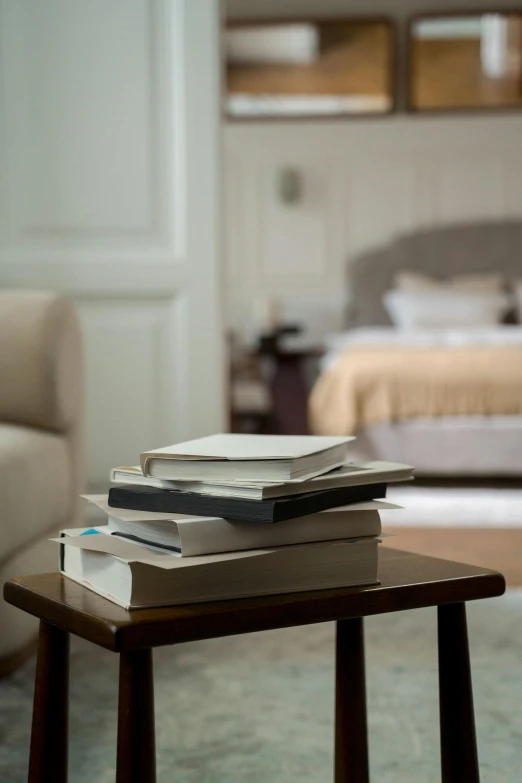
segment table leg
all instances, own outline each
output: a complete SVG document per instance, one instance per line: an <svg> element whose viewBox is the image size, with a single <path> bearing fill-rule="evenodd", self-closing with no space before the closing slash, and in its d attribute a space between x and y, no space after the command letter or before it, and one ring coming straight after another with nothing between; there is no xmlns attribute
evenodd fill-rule
<svg viewBox="0 0 522 783"><path fill-rule="evenodd" d="M369 783L368 739L367 734L364 641L363 618L337 621L336 656L335 756L335 783Z"/></svg>
<svg viewBox="0 0 522 783"><path fill-rule="evenodd" d="M117 752L117 770L116 783L155 783L156 779L154 700L152 649L145 649L120 653L119 700Z"/></svg>
<svg viewBox="0 0 522 783"><path fill-rule="evenodd" d="M33 712L28 783L67 783L68 740L68 692L69 670L69 634L65 631L41 620L39 634Z"/></svg>
<svg viewBox="0 0 522 783"><path fill-rule="evenodd" d="M438 643L440 720L442 783L479 783L479 775L470 666L465 603L457 603L438 606Z"/></svg>

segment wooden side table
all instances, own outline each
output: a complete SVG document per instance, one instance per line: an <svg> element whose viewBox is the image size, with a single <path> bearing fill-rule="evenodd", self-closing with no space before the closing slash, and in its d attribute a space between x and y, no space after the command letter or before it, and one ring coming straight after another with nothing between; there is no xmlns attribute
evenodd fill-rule
<svg viewBox="0 0 522 783"><path fill-rule="evenodd" d="M438 605L438 642L442 783L478 783L479 779L465 607L465 601L501 595L505 589L504 577L494 571L384 548L381 553L378 585L143 610L126 611L59 574L22 577L5 583L4 599L41 619L36 676L29 775L29 783L67 783L68 644L71 633L120 654L119 704L116 783L153 783L156 779L152 652L153 647L236 634L337 620L336 669L335 783L369 783L363 626L364 616Z"/></svg>

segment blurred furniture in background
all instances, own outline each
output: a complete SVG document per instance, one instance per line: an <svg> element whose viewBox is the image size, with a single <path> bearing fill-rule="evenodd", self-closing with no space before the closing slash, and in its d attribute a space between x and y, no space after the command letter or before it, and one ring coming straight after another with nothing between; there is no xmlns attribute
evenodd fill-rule
<svg viewBox="0 0 522 783"><path fill-rule="evenodd" d="M333 337L323 364L323 378L335 368L338 377L335 385L331 383L315 407L317 433L345 435L356 434L360 456L369 459L393 459L415 465L418 474L448 476L522 476L522 415L512 400L522 400L518 355L522 358L522 326L495 323L464 328L399 329L393 326L384 304L385 294L390 291L403 271L430 276L452 288L447 281L455 276L498 277L501 285L515 291L522 274L522 221L512 220L463 224L415 231L398 237L390 244L360 255L348 268L349 303L347 320L351 331ZM452 414L430 409L405 418L392 410L389 415L348 433L342 422L342 412L336 413L335 399L342 403L354 387L347 377L355 359L349 352L356 348L358 362L366 350L365 378L358 377L359 389L374 389L374 400L378 395L372 384L384 356L391 363L395 354L399 359L394 371L403 377L408 356L414 381L416 361L428 363L433 357L444 371L437 375L433 364L421 380L432 384L432 399L444 402ZM484 410L483 400L495 396L501 407ZM474 373L473 351L484 370L486 351L489 358L485 371ZM470 405L459 406L463 399L480 403L480 410L469 410ZM517 360L508 365L506 357L511 350ZM469 373L462 371L461 359L465 356ZM350 397L350 410L359 409ZM450 381L459 378L460 386ZM332 421L339 424L335 433ZM341 378L341 366L347 371Z"/></svg>
<svg viewBox="0 0 522 783"><path fill-rule="evenodd" d="M83 369L80 331L75 312L69 301L51 292L4 289L0 291L0 579L2 584L14 575L22 573L38 573L57 570L56 551L47 539L61 529L80 525L79 497L83 480ZM32 650L37 631L37 621L29 615L21 614L2 601L0 608L0 676L14 669Z"/></svg>
<svg viewBox="0 0 522 783"><path fill-rule="evenodd" d="M229 400L230 428L231 432L241 433L264 434L273 432L272 410L271 395L260 364L259 357L256 352L242 345L235 334L231 334L229 338L230 356L230 389Z"/></svg>
<svg viewBox="0 0 522 783"><path fill-rule="evenodd" d="M384 293L393 287L395 276L404 269L419 272L443 280L457 275L496 274L502 277L506 283L522 277L522 220L492 220L470 222L419 230L399 235L390 243L361 254L348 265L348 295L347 326L351 328L367 326L391 326L391 321L383 303Z"/></svg>
<svg viewBox="0 0 522 783"><path fill-rule="evenodd" d="M322 347L289 342L285 338L298 335L302 329L294 324L274 328L271 332L261 334L255 347L250 349L237 347L232 351L231 374L231 429L235 432L244 432L290 434L308 434L307 408L309 392L317 372L315 366L322 353Z"/></svg>
<svg viewBox="0 0 522 783"><path fill-rule="evenodd" d="M322 348L314 346L286 347L277 340L261 342L260 351L266 356L271 368L270 386L275 433L283 434L304 435L309 433L308 424L308 398L311 386L311 376L315 370L312 365L322 354Z"/></svg>

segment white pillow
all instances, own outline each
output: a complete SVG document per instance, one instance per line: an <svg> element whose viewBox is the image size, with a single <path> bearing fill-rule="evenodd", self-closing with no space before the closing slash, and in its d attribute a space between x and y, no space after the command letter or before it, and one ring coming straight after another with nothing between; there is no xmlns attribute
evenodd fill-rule
<svg viewBox="0 0 522 783"><path fill-rule="evenodd" d="M414 271L402 270L396 274L394 282L397 289L412 292L420 292L437 290L444 291L475 292L503 292L503 280L502 275L491 273L462 275L440 280L434 278L428 275Z"/></svg>
<svg viewBox="0 0 522 783"><path fill-rule="evenodd" d="M509 300L506 294L491 292L462 292L453 290L447 291L432 290L421 292L413 292L397 290L390 290L383 295L383 303L393 324L403 329L425 328L478 327L498 324L509 307Z"/></svg>

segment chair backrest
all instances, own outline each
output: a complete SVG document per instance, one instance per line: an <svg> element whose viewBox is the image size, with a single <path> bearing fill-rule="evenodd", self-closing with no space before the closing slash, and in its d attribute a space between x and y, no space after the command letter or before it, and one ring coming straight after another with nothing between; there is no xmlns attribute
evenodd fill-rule
<svg viewBox="0 0 522 783"><path fill-rule="evenodd" d="M348 265L348 288L349 304L347 316L348 326L390 325L390 320L382 304L382 297L386 290L392 287L395 274L402 269L426 273L438 279L442 279L457 275L490 272L496 272L502 274L507 284L513 279L522 277L522 220L512 220L463 224L425 229L401 235L388 245L359 255Z"/></svg>

